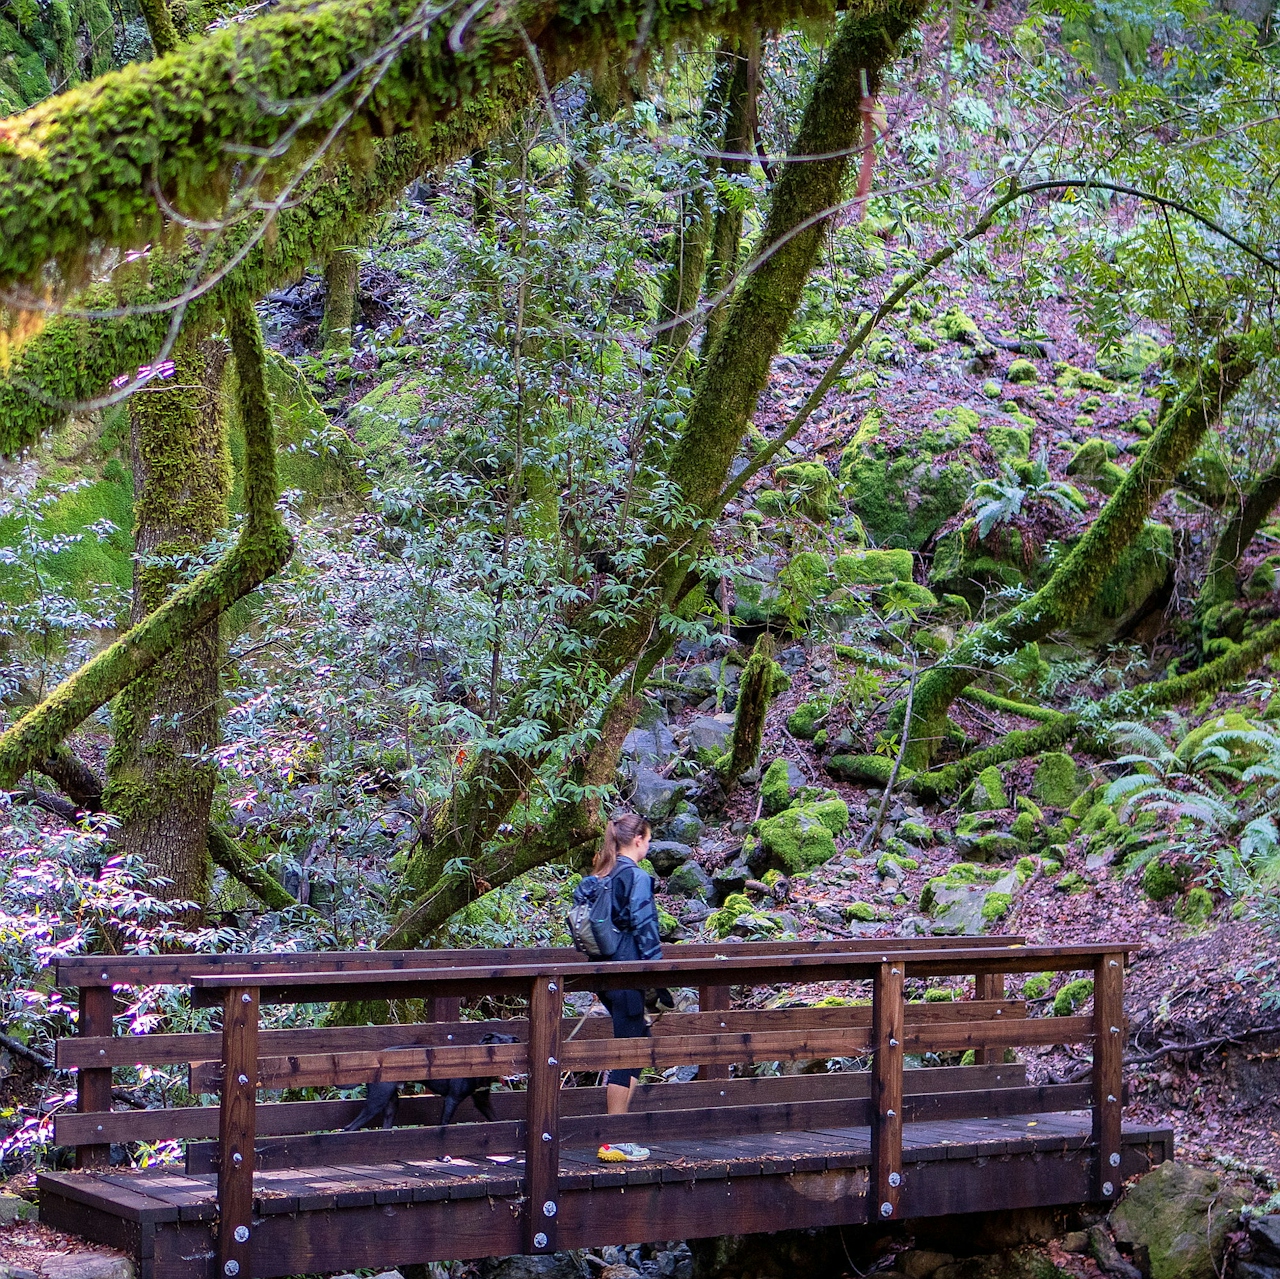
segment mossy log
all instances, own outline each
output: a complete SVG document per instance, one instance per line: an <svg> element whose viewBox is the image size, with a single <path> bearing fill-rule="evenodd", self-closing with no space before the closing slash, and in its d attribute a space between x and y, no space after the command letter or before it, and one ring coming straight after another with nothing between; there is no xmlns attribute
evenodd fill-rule
<svg viewBox="0 0 1280 1279"><path fill-rule="evenodd" d="M1195 606L1196 617L1204 619L1214 607L1233 602L1239 595L1238 574L1240 559L1280 499L1280 462L1276 462L1257 478L1233 509L1213 548L1208 569Z"/></svg>
<svg viewBox="0 0 1280 1279"><path fill-rule="evenodd" d="M740 680L733 732L729 749L723 763L716 768L727 791L733 791L741 774L755 767L759 760L768 709L773 695L775 679L774 647L772 639L765 633L758 638Z"/></svg>
<svg viewBox="0 0 1280 1279"><path fill-rule="evenodd" d="M1262 351L1270 347L1272 333L1268 330L1222 340L1212 355L1204 360L1182 393L1168 402L1148 446L1085 534L1054 571L1048 582L1029 598L992 621L975 628L922 678L917 693L917 717L906 762L917 773L926 767L942 737L950 704L980 673L991 670L1022 647L1072 623L1084 614L1132 541L1142 529L1149 512L1196 449L1205 432L1255 366Z"/></svg>
<svg viewBox="0 0 1280 1279"><path fill-rule="evenodd" d="M270 910L285 910L299 905L296 899L258 862L245 852L241 845L217 824L211 823L207 829L208 852L213 863L219 866L250 891Z"/></svg>
<svg viewBox="0 0 1280 1279"><path fill-rule="evenodd" d="M229 314L231 346L239 370L240 410L245 432L245 518L235 546L212 567L170 596L160 607L59 685L45 700L25 713L0 739L0 788L10 788L23 773L51 755L78 724L280 569L288 561L294 542L275 510L278 497L274 428L265 380L265 360L260 329L254 308L246 303Z"/></svg>

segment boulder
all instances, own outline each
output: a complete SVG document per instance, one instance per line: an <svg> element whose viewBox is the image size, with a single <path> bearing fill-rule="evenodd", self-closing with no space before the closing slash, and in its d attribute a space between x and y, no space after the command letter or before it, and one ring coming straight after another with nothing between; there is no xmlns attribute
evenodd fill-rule
<svg viewBox="0 0 1280 1279"><path fill-rule="evenodd" d="M515 1256L485 1259L479 1262L479 1279L583 1279L584 1269L571 1252L560 1252L551 1255L535 1256Z"/></svg>
<svg viewBox="0 0 1280 1279"><path fill-rule="evenodd" d="M785 810L790 805L792 794L805 784L805 777L795 762L779 757L770 764L763 777L761 785L762 808L765 816L772 816Z"/></svg>
<svg viewBox="0 0 1280 1279"><path fill-rule="evenodd" d="M666 724L659 722L651 728L634 728L624 740L621 752L622 758L649 765L664 763L676 754L676 745L674 737Z"/></svg>
<svg viewBox="0 0 1280 1279"><path fill-rule="evenodd" d="M1161 1164L1132 1186L1110 1215L1111 1230L1118 1244L1131 1251L1153 1279L1217 1279L1228 1232L1234 1227L1245 1197L1207 1170L1171 1161Z"/></svg>
<svg viewBox="0 0 1280 1279"><path fill-rule="evenodd" d="M830 697L823 696L801 703L788 717L786 723L787 730L795 737L805 740L813 740L817 731L817 723L830 709L832 701Z"/></svg>
<svg viewBox="0 0 1280 1279"><path fill-rule="evenodd" d="M696 751L705 749L722 752L732 731L734 723L734 716L726 713L711 715L699 715L690 722L686 730L686 743Z"/></svg>
<svg viewBox="0 0 1280 1279"><path fill-rule="evenodd" d="M663 840L654 840L650 845L648 856L659 876L665 878L671 875L676 868L686 862L692 854L692 848L680 842Z"/></svg>
<svg viewBox="0 0 1280 1279"><path fill-rule="evenodd" d="M744 892L746 881L750 876L749 867L743 862L735 862L716 871L712 877L712 892L710 900L719 907L733 894Z"/></svg>
<svg viewBox="0 0 1280 1279"><path fill-rule="evenodd" d="M1078 796L1081 789L1077 766L1071 755L1060 752L1046 752L1040 756L1032 782L1032 793L1038 801L1051 807L1068 808Z"/></svg>
<svg viewBox="0 0 1280 1279"><path fill-rule="evenodd" d="M1079 447L1066 468L1066 474L1108 496L1114 493L1126 475L1126 471L1113 462L1106 441L1096 437L1086 441Z"/></svg>
<svg viewBox="0 0 1280 1279"><path fill-rule="evenodd" d="M1073 624L1072 633L1087 645L1096 646L1110 641L1127 630L1160 596L1172 574L1174 559L1174 535L1170 525L1148 521L1123 551L1116 567L1103 582L1087 614Z"/></svg>
<svg viewBox="0 0 1280 1279"><path fill-rule="evenodd" d="M775 471L775 478L784 490L790 490L796 494L795 508L798 512L819 523L825 522L831 514L839 509L835 493L835 479L821 461L801 461L789 465L778 467Z"/></svg>
<svg viewBox="0 0 1280 1279"><path fill-rule="evenodd" d="M793 874L809 870L828 861L836 852L834 836L844 831L849 821L848 809L844 801L836 798L795 806L773 817L761 820L757 826L761 848L768 858L779 863L788 873Z"/></svg>
<svg viewBox="0 0 1280 1279"><path fill-rule="evenodd" d="M696 812L689 806L683 811L679 811L660 824L655 833L664 840L693 845L697 845L706 826Z"/></svg>
<svg viewBox="0 0 1280 1279"><path fill-rule="evenodd" d="M676 808L695 787L695 782L686 778L666 778L653 770L640 766L634 766L630 771L631 783L630 802L636 811L653 822L658 822L672 815Z"/></svg>
<svg viewBox="0 0 1280 1279"><path fill-rule="evenodd" d="M946 874L929 880L921 896L920 907L930 916L934 933L950 935L979 935L1005 915L1020 884L1016 870L1002 871L961 862L951 867Z"/></svg>
<svg viewBox="0 0 1280 1279"><path fill-rule="evenodd" d="M710 895L713 887L711 877L697 862L687 861L675 868L667 880L665 887L667 892L676 896L706 900Z"/></svg>
<svg viewBox="0 0 1280 1279"><path fill-rule="evenodd" d="M970 811L984 812L1009 808L1009 802L1003 786L1003 779L998 766L991 765L981 771L974 782L969 804Z"/></svg>

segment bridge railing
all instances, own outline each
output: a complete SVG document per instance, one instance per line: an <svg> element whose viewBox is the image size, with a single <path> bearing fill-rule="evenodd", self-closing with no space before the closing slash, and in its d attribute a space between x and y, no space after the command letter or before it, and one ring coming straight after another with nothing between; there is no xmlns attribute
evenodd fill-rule
<svg viewBox="0 0 1280 1279"><path fill-rule="evenodd" d="M190 1063L192 1093L217 1094L220 1105L113 1116L106 1105L59 1121L57 1138L85 1142L84 1163L108 1140L145 1140L148 1119L158 1139L188 1137L188 1171L217 1171L219 1207L219 1274L237 1275L251 1260L254 1169L436 1158L524 1157L524 1235L529 1253L555 1251L560 1146L775 1133L797 1128L866 1126L871 1134L867 1219L890 1220L898 1215L902 1188L902 1127L907 1122L1093 1108L1097 1198L1114 1197L1120 1156L1122 985L1126 946L1027 947L1006 939L927 939L825 944L783 943L677 947L650 963L592 964L572 952L417 952L409 956L165 957L58 970L62 984L89 978L81 994L164 979L190 986L194 1003L222 1007L222 1030L198 1035L108 1036L92 1018L79 1037L59 1045L58 1064L79 1066L84 1077L134 1063ZM525 1075L525 1092L494 1093L496 1122L354 1133L317 1131L341 1126L360 1106L352 1101L258 1103L258 1090L353 1087L365 1082ZM819 987L832 982L869 982L871 1004L665 1014L648 1040L614 1040L605 1019L564 1017L566 993L657 986L700 988ZM710 1079L648 1089L635 1114L606 1116L599 1089L561 1087L564 1075L631 1067L712 1066L868 1056L871 1071L781 1078ZM906 1070L905 1055L967 1050L1001 1056L1007 1046L1091 1043L1095 1067L1089 1083L1027 1087L1023 1070L998 1064ZM410 1026L361 1026L260 1030L261 1005L425 998L436 1021ZM1094 978L1094 1008L1089 1016L1027 1018L1024 1004L1002 998L1007 973L1088 971ZM907 981L973 975L979 999L933 1004L906 999ZM523 998L528 1016L485 1021L458 1021L458 1001L488 996ZM438 1098L405 1101L405 1121L432 1124L438 1119ZM480 1043L494 1029L516 1038L514 1043Z"/></svg>

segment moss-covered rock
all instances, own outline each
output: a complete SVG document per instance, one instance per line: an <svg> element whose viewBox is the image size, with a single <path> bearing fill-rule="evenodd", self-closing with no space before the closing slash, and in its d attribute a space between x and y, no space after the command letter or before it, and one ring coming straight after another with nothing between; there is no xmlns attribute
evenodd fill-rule
<svg viewBox="0 0 1280 1279"><path fill-rule="evenodd" d="M1125 549L1116 567L1104 581L1087 613L1075 623L1071 632L1079 639L1092 647L1109 642L1124 631L1165 587L1172 573L1174 558L1174 535L1170 525L1148 521Z"/></svg>
<svg viewBox="0 0 1280 1279"><path fill-rule="evenodd" d="M1030 455L1030 432L1024 427L1003 422L996 422L988 425L984 432L984 437L988 445L998 458L1011 462L1026 461Z"/></svg>
<svg viewBox="0 0 1280 1279"><path fill-rule="evenodd" d="M1280 589L1280 555L1270 555L1256 567L1247 580L1243 592L1246 599L1257 600Z"/></svg>
<svg viewBox="0 0 1280 1279"><path fill-rule="evenodd" d="M926 587L912 581L897 581L875 591L875 605L885 613L906 612L917 613L936 609L938 605L937 597Z"/></svg>
<svg viewBox="0 0 1280 1279"><path fill-rule="evenodd" d="M1091 979L1078 979L1067 984L1059 990L1052 1004L1052 1014L1061 1017L1073 1015L1093 994L1094 984Z"/></svg>
<svg viewBox="0 0 1280 1279"><path fill-rule="evenodd" d="M1174 913L1179 920L1191 927L1199 927L1206 923L1213 914L1214 900L1209 890L1201 886L1192 886L1175 906Z"/></svg>
<svg viewBox="0 0 1280 1279"><path fill-rule="evenodd" d="M949 308L933 322L936 330L946 341L962 342L973 347L976 353L983 356L994 354L994 349L984 336L973 318L957 305Z"/></svg>
<svg viewBox="0 0 1280 1279"><path fill-rule="evenodd" d="M761 820L756 827L762 848L767 855L778 862L791 874L801 873L824 863L836 853L834 836L845 831L850 816L844 801L834 798L795 806L773 817Z"/></svg>
<svg viewBox="0 0 1280 1279"><path fill-rule="evenodd" d="M1126 471L1111 460L1106 442L1097 436L1081 444L1066 467L1066 474L1108 496L1113 494L1125 477Z"/></svg>
<svg viewBox="0 0 1280 1279"><path fill-rule="evenodd" d="M970 811L983 812L1009 808L1009 801L1003 785L1003 779L998 766L991 765L981 771L974 782L969 804Z"/></svg>
<svg viewBox="0 0 1280 1279"><path fill-rule="evenodd" d="M1085 370L1064 363L1054 367L1057 373L1056 384L1061 388L1075 390L1086 390L1107 393L1116 390L1115 383L1101 374L1093 371Z"/></svg>
<svg viewBox="0 0 1280 1279"><path fill-rule="evenodd" d="M936 542L929 574L929 586L937 592L965 599L970 608L979 607L990 592L1007 588L1028 587L1035 584L1038 562L1033 548L1027 545L1019 529L1001 525L993 529L984 540L978 537L977 521L970 519L942 535Z"/></svg>
<svg viewBox="0 0 1280 1279"><path fill-rule="evenodd" d="M1226 751L1232 763L1242 768L1259 761L1266 753L1266 747L1259 743L1243 740L1244 735L1253 735L1256 727L1240 712L1230 711L1209 719L1185 735L1175 748L1175 754L1182 763L1189 764L1206 748L1209 739L1219 734L1225 735L1213 745Z"/></svg>
<svg viewBox="0 0 1280 1279"><path fill-rule="evenodd" d="M762 811L768 816L773 816L785 810L791 802L792 790L790 773L793 766L784 758L778 758L773 761L766 770L762 779L761 788Z"/></svg>
<svg viewBox="0 0 1280 1279"><path fill-rule="evenodd" d="M908 332L908 340L916 350L922 353L928 353L936 351L940 345L935 337L920 325L913 325Z"/></svg>
<svg viewBox="0 0 1280 1279"><path fill-rule="evenodd" d="M823 463L816 461L802 461L779 467L775 471L775 479L784 490L794 490L798 495L795 508L799 513L817 522L825 522L833 511L838 509L834 477Z"/></svg>
<svg viewBox="0 0 1280 1279"><path fill-rule="evenodd" d="M843 912L846 920L853 922L874 922L877 918L877 913L874 907L867 902L856 901L845 905Z"/></svg>
<svg viewBox="0 0 1280 1279"><path fill-rule="evenodd" d="M934 832L928 825L911 820L906 820L901 823L898 828L899 835L905 840L917 845L927 845L933 842Z"/></svg>
<svg viewBox="0 0 1280 1279"><path fill-rule="evenodd" d="M733 893L726 899L723 906L706 918L706 928L719 938L724 938L735 932L747 934L766 934L778 931L780 926L773 916L759 911L743 893Z"/></svg>
<svg viewBox="0 0 1280 1279"><path fill-rule="evenodd" d="M801 703L788 717L786 723L787 730L796 737L805 740L813 740L819 722L830 710L833 701L830 697L824 696Z"/></svg>
<svg viewBox="0 0 1280 1279"><path fill-rule="evenodd" d="M886 785L893 768L893 760L885 755L855 755L839 753L830 757L823 765L830 776L839 781L867 783L880 786Z"/></svg>
<svg viewBox="0 0 1280 1279"><path fill-rule="evenodd" d="M1174 867L1158 859L1153 859L1146 864L1141 881L1142 890L1150 900L1159 902L1179 894L1187 877L1180 867Z"/></svg>
<svg viewBox="0 0 1280 1279"><path fill-rule="evenodd" d="M902 549L864 550L835 556L832 567L837 581L845 586L869 585L882 586L897 582L912 582L913 558L910 551Z"/></svg>
<svg viewBox="0 0 1280 1279"><path fill-rule="evenodd" d="M1012 361L1006 374L1007 380L1016 384L1031 385L1038 381L1039 375L1035 365L1030 360L1019 358Z"/></svg>
<svg viewBox="0 0 1280 1279"><path fill-rule="evenodd" d="M978 477L976 463L967 451L960 452L971 440L980 420L972 410L959 407L937 411L932 425L917 433L894 429L877 409L869 412L841 456L840 475L847 496L873 541L883 546L920 548L945 521L960 511Z"/></svg>
<svg viewBox="0 0 1280 1279"><path fill-rule="evenodd" d="M1071 756L1060 752L1046 752L1040 756L1032 782L1032 793L1041 803L1054 808L1068 808L1078 795L1080 788L1076 763Z"/></svg>

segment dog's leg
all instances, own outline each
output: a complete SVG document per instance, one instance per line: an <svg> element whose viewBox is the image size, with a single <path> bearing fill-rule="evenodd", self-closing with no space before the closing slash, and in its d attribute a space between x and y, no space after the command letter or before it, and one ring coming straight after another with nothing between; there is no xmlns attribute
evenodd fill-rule
<svg viewBox="0 0 1280 1279"><path fill-rule="evenodd" d="M496 1117L492 1107L490 1095L490 1089L487 1085L479 1088L474 1092L473 1097L474 1104L484 1120L488 1122L496 1122Z"/></svg>
<svg viewBox="0 0 1280 1279"><path fill-rule="evenodd" d="M441 1126L447 1126L451 1121L460 1103L463 1098L452 1089L444 1095L444 1099L441 1122Z"/></svg>

